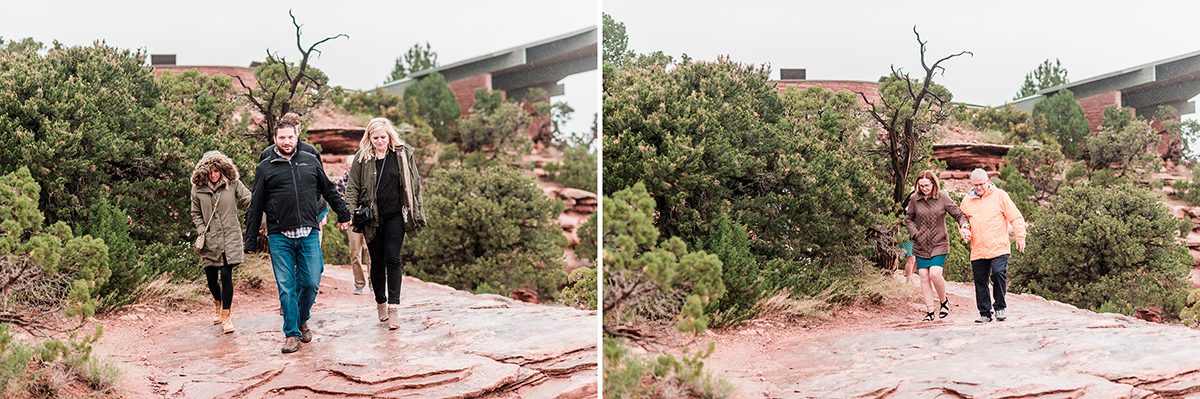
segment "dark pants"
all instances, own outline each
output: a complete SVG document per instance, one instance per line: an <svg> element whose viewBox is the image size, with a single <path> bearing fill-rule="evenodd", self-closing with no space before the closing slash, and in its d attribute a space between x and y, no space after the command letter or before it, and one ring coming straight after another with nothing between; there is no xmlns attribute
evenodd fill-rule
<svg viewBox="0 0 1200 399"><path fill-rule="evenodd" d="M232 273L232 269L236 264L231 265L225 260L223 255L223 266L209 266L204 268L205 273L209 290L215 300L221 301L223 309L227 310L231 308L233 294ZM218 273L220 274L218 282Z"/></svg>
<svg viewBox="0 0 1200 399"><path fill-rule="evenodd" d="M370 269L370 280L376 303L399 304L403 270L401 259L401 250L403 242L405 225L403 215L401 214L383 220L373 239L368 244L371 264Z"/></svg>
<svg viewBox="0 0 1200 399"><path fill-rule="evenodd" d="M991 316L992 309L999 310L1007 309L1005 299L1007 279L1007 264L1010 254L1006 254L994 258L973 260L971 261L977 306L981 316ZM992 286L992 296L988 291L988 282L990 276ZM992 303L994 298L994 307Z"/></svg>

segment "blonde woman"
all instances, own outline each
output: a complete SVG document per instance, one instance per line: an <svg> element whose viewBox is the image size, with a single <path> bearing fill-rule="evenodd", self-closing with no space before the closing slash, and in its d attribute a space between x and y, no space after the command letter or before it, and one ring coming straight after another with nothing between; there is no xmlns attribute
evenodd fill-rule
<svg viewBox="0 0 1200 399"><path fill-rule="evenodd" d="M209 151L204 154L191 175L191 204L190 215L198 235L203 237L202 242L198 241L197 253L200 258L200 264L204 269L215 310L213 324L221 324L224 333L230 333L234 331L230 316L233 293L232 268L243 262L242 231L238 208L245 208L250 204L251 193L241 181L238 170L232 160L218 151Z"/></svg>
<svg viewBox="0 0 1200 399"><path fill-rule="evenodd" d="M370 260L370 279L380 322L387 322L390 329L399 329L398 308L403 269L401 259L401 250L405 234L425 225L425 219L421 198L420 178L413 155L413 148L401 139L394 125L387 118L375 118L368 123L351 167L345 198L350 210L356 209L362 204L370 208L374 217L368 222L354 226L355 231L361 231L367 243ZM412 130L408 125L400 125L409 134Z"/></svg>

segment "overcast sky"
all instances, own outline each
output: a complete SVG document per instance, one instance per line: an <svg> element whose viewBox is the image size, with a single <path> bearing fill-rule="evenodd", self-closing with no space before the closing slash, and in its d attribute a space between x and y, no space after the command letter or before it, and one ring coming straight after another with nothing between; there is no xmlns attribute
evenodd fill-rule
<svg viewBox="0 0 1200 399"><path fill-rule="evenodd" d="M797 2L744 0L735 3L701 0L687 3L605 0L603 10L626 24L630 47L639 52L661 50L670 55L687 54L695 59L710 60L724 54L741 63L769 63L778 79L778 68L806 68L808 79L876 80L887 73L892 63L916 74L921 71L917 45L912 29L915 24L928 45L928 54L933 60L965 49L974 52L974 56L954 59L943 64L948 69L944 77L934 78L949 88L957 101L994 106L1011 100L1027 74L1045 59L1060 58L1073 81L1200 50L1200 1L1135 2L1131 1L1036 1L1014 0L994 2L960 1L851 1Z"/></svg>
<svg viewBox="0 0 1200 399"><path fill-rule="evenodd" d="M300 59L288 10L290 6L303 27L304 45L343 32L351 38L329 41L320 47L324 54L310 62L328 75L332 84L354 89L371 89L381 84L390 73L395 59L414 43L429 41L442 65L598 25L598 0L462 1L342 1L224 1L153 2L120 0L116 1L26 1L6 3L0 13L0 36L7 40L30 37L48 44L55 40L68 45L89 44L99 38L116 47L144 49L153 54L176 54L179 65L225 65L248 66L251 61L264 59L268 48L292 60ZM567 94L554 99L566 101L577 110L568 130L582 132L591 128L592 114L598 111L599 71L591 71L563 79Z"/></svg>

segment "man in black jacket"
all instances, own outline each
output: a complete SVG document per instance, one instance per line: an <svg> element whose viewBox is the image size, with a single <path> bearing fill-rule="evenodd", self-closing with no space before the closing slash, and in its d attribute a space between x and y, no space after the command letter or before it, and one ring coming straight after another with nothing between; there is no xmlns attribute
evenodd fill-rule
<svg viewBox="0 0 1200 399"><path fill-rule="evenodd" d="M338 216L338 227L344 229L349 226L350 215L341 196L337 192L325 173L318 157L310 153L297 150L297 125L285 121L281 123L274 133L276 156L263 160L256 168L254 187L247 218L247 231L244 248L247 253L257 251L257 232L265 212L272 264L284 317L283 331L286 337L282 352L291 353L299 350L302 342L311 342L312 333L307 324L320 281L323 266L317 229L318 215L321 210L318 206L318 195L329 202Z"/></svg>
<svg viewBox="0 0 1200 399"><path fill-rule="evenodd" d="M318 216L318 239L323 242L323 229L328 208L325 201L318 195L318 206L321 210ZM323 162L321 159L321 155L317 148L313 145L303 141L297 141L296 147L296 151L309 153L315 155L321 163L323 168ZM260 155L259 162L279 157L276 144L272 144L261 150ZM296 124L298 131L299 116L293 113L288 113L281 118L282 120L281 124Z"/></svg>

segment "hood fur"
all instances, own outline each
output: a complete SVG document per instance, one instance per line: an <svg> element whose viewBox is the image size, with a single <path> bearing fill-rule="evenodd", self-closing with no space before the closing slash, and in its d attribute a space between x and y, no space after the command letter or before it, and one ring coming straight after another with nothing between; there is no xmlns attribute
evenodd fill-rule
<svg viewBox="0 0 1200 399"><path fill-rule="evenodd" d="M208 151L202 157L193 171L191 178L192 186L199 187L204 187L208 185L208 172L213 168L219 169L227 182L235 181L240 179L240 175L236 166L230 158L218 151Z"/></svg>

